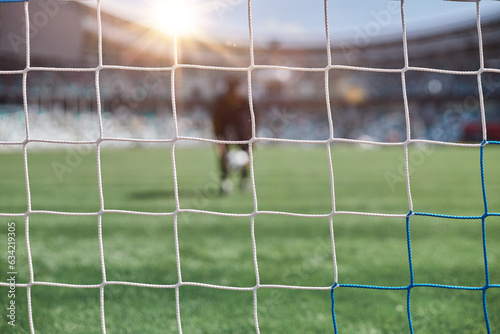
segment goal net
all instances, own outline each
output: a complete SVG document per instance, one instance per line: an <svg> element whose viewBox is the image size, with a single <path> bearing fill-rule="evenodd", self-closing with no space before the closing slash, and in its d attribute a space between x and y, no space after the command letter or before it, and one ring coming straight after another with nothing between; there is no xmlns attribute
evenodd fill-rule
<svg viewBox="0 0 500 334"><path fill-rule="evenodd" d="M239 302L213 310L203 310L208 320L214 312L251 318L242 332L271 333L300 317L307 318L312 332L322 332L327 325L334 333L355 332L377 333L386 331L374 319L387 316L392 327L414 333L454 311L454 302L474 300L463 312L480 313L481 324L470 327L490 333L500 329L498 302L500 285L496 243L500 213L498 159L500 135L500 69L500 5L486 13L481 1L464 1L475 15L448 22L453 28L451 35L437 28L432 20L407 21L407 7L415 8L415 1L389 1L344 35L342 2L312 1L317 15L309 30L255 17L254 8L263 9L261 1L200 1L197 6L220 16L243 13L246 38L205 43L182 37L180 21L174 25L175 34L148 35L151 29L110 14L107 1L0 0L0 160L7 172L0 176L2 187L8 192L16 172L9 163L22 165L24 195L5 197L0 213L4 249L0 300L2 309L1 330L16 332L15 324L28 324L31 334L45 328L35 306L42 305L39 288L64 288L79 291L100 291L94 300L83 292L70 307L78 313L87 308L99 309L99 329L104 333L121 328L108 319L129 320L112 315L134 307L118 302L126 288L156 289L159 300L172 299L175 327L161 328L166 319L144 316L143 331L191 332L186 328L218 332L238 332L220 322L212 326L183 319L186 314L211 303L211 291L246 294L241 303L252 305L233 313ZM110 267L110 261L135 267L132 258L143 251L140 245L131 253L107 250L105 220L112 216L117 226L159 218L172 219L173 243L169 249L160 242L156 257L172 256L174 282L153 283L129 280L125 269L122 280ZM59 225L79 233L81 226L70 221L87 217L97 220L98 270L99 283L66 283L50 276L63 256L55 257L45 271L38 272L35 264L45 254L37 254L43 247L31 237L44 235L58 246ZM214 203L220 180L215 172L197 179L195 171L187 177L186 165L204 165L205 161L190 160L183 150L196 147L200 155L216 144L249 144L249 196L232 194ZM215 140L206 106L220 90L227 75L241 79L242 93L247 97L253 133L248 141ZM239 246L222 228L216 233L206 228L225 220L249 222L237 232L251 245L251 275L234 285L230 279L198 280L187 268L198 271L207 255L222 244L230 245L219 254L237 253ZM105 178L131 182L122 170L132 173L136 162L120 161L114 150L154 147L166 153L159 159L138 155L147 164L162 164L165 179L151 181L145 168L139 178L171 188L163 193L144 189L130 196L143 204L123 208L120 199L111 198ZM277 217L273 224L284 228L270 246L261 229L262 217ZM46 168L61 186L54 190L33 176L38 168ZM327 302L311 309L307 297L283 297L289 292L310 292ZM320 237L315 234L293 235L293 226L300 225L317 232L316 221L328 222ZM205 247L196 262L185 241L198 236ZM480 279L454 279L454 267L480 271ZM296 239L309 239L310 254L295 264L294 254L304 253ZM183 185L198 180L206 183L188 200ZM454 235L456 225L462 233L477 233L475 243L457 244L464 235ZM134 237L147 243L146 233L155 241L158 231L138 228ZM301 45L280 38L287 33L305 36ZM234 198L247 204L237 210L221 204ZM274 41L259 41L267 28L274 28ZM170 197L171 207L155 206L157 197ZM162 261L150 264L146 277L154 277ZM58 205L74 195L76 210ZM77 174L81 179L63 190L64 180ZM240 260L234 258L225 272L236 273ZM471 254L462 268L454 254ZM451 255L445 277L435 274ZM52 148L68 150L61 162L53 153ZM319 146L324 160L308 161ZM444 202L433 200L433 192L448 194ZM111 227L117 244L127 239ZM368 325L352 325L353 318L367 319ZM382 255L399 259L399 264L386 263ZM279 268L279 280L264 271ZM291 307L284 311L271 320L274 309ZM32 151L47 155L46 160L30 156ZM230 36L239 32L226 27L221 33ZM416 23L430 27L410 33ZM381 174L369 174L374 165L380 166ZM466 178L475 190L460 187ZM322 39L309 38L316 32L319 25ZM38 224L41 215L55 221ZM288 153L286 162L274 150ZM109 171L111 164L119 164L119 171ZM84 194L90 182L98 186ZM27 280L18 274L26 266ZM94 194L88 205L78 204ZM80 174L83 166L95 172ZM298 173L287 174L297 164ZM59 12L70 8L63 18ZM56 33L67 29L68 36Z"/></svg>

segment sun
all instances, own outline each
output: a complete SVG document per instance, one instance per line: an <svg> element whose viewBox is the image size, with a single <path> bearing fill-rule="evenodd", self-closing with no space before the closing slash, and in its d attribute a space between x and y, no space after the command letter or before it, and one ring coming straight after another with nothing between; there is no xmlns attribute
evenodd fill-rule
<svg viewBox="0 0 500 334"><path fill-rule="evenodd" d="M157 0L151 9L151 22L154 28L168 34L182 36L188 36L192 35L196 32L197 14L196 7L192 1L186 0Z"/></svg>

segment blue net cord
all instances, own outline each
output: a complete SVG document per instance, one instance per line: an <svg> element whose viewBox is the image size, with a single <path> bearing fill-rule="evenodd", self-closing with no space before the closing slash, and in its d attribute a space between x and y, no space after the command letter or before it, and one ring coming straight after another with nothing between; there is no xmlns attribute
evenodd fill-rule
<svg viewBox="0 0 500 334"><path fill-rule="evenodd" d="M482 303L486 329L488 334L492 333L488 314L486 294L487 290L491 288L500 288L500 284L490 284L488 261L486 238L486 218L489 216L500 216L500 213L491 213L488 211L484 167L484 148L487 144L500 145L500 141L488 141L484 140L481 144L480 149L480 161L481 183L484 207L484 214L481 216L459 216L414 212L410 211L406 217L406 228L409 266L410 274L410 284L407 286L382 286L351 284L343 284L335 283L331 289L331 304L334 333L338 333L337 321L335 313L335 289L340 288L353 288L383 290L407 290L407 314L409 329L410 333L414 334L410 303L411 297L411 288L418 287L439 288L457 290L482 291ZM412 215L419 216L427 216L454 219L480 219L482 226L482 236L485 278L485 285L481 287L460 286L436 284L414 284L414 277L410 230L410 218Z"/></svg>

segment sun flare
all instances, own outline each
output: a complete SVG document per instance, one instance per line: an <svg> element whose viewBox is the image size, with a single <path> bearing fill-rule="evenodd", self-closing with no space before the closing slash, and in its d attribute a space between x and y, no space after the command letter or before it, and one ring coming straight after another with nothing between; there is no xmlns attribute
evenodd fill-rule
<svg viewBox="0 0 500 334"><path fill-rule="evenodd" d="M193 3L187 0L168 0L164 1L156 1L156 3L152 9L152 23L155 28L163 32L171 35L175 34L179 36L186 36L193 35L196 31L196 24L197 20L196 9Z"/></svg>

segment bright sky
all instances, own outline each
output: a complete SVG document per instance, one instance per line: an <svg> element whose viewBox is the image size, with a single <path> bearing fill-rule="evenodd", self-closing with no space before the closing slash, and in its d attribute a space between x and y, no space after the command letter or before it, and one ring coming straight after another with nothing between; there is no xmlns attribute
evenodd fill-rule
<svg viewBox="0 0 500 334"><path fill-rule="evenodd" d="M172 0L102 0L102 8L141 23L156 26L165 30L176 27L179 34L188 34L230 42L237 40L248 40L247 0L178 0L182 8L173 9L165 4ZM252 24L256 43L273 41L288 42L313 42L325 40L324 7L324 0L252 0ZM400 1L387 0L328 0L329 28L332 40L352 40L365 37L381 37L401 31ZM431 29L458 21L474 20L476 16L476 3L463 1L423 0L405 0L405 15L409 34L425 29ZM500 1L484 0L481 3L481 14L485 17L496 13L500 16Z"/></svg>

